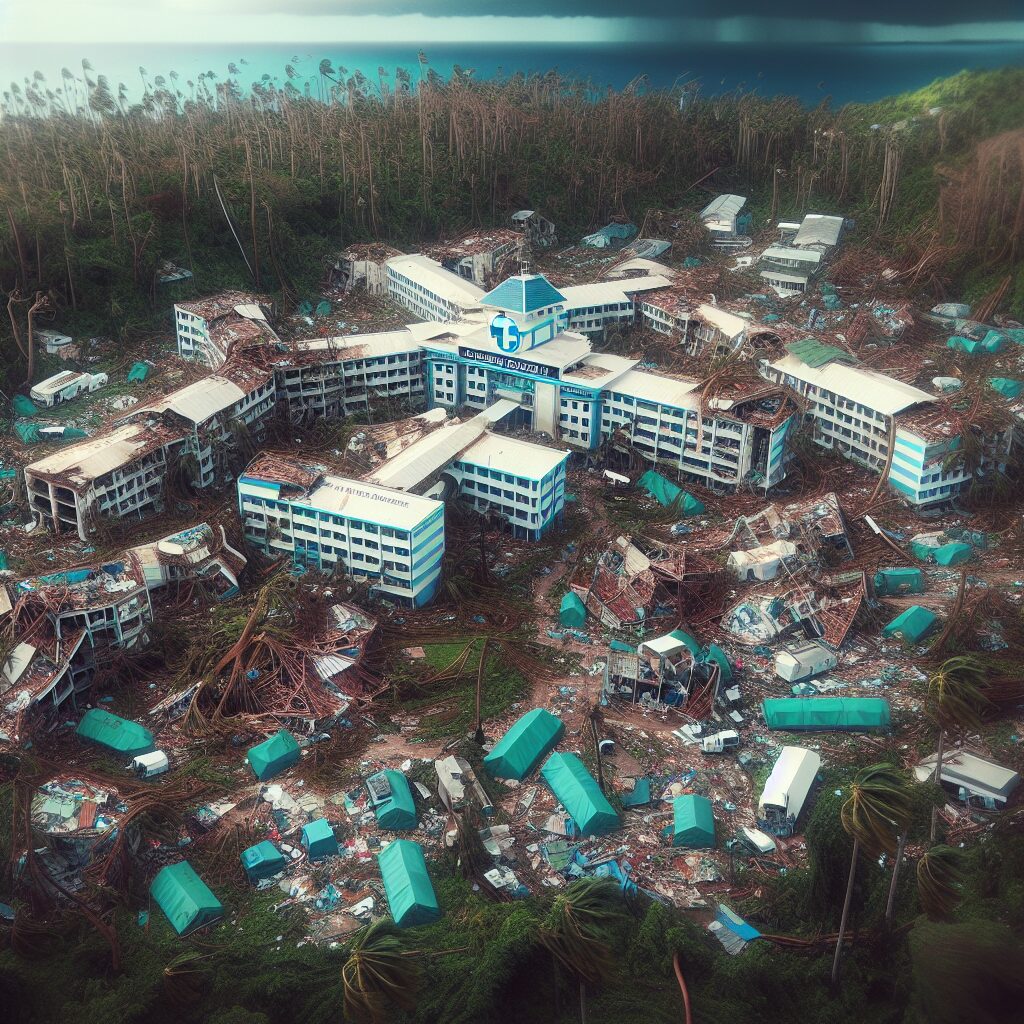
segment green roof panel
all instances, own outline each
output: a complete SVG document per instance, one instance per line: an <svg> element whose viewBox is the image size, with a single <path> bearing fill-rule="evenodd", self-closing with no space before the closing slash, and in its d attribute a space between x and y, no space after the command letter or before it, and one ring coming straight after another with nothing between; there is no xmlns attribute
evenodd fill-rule
<svg viewBox="0 0 1024 1024"><path fill-rule="evenodd" d="M480 300L481 304L520 314L525 314L554 305L564 304L566 298L542 275L517 275L506 280L484 295Z"/></svg>
<svg viewBox="0 0 1024 1024"><path fill-rule="evenodd" d="M854 365L856 358L840 347L825 344L817 339L809 337L796 341L787 343L785 347L787 352L811 368L819 368L831 362L843 362Z"/></svg>
<svg viewBox="0 0 1024 1024"><path fill-rule="evenodd" d="M859 731L880 730L888 728L891 722L890 707L886 700L879 698L794 697L767 699L762 702L762 711L768 728L792 731Z"/></svg>
<svg viewBox="0 0 1024 1024"><path fill-rule="evenodd" d="M581 599L570 589L563 597L560 605L559 618L560 625L568 627L579 628L585 625L586 619L586 609Z"/></svg>

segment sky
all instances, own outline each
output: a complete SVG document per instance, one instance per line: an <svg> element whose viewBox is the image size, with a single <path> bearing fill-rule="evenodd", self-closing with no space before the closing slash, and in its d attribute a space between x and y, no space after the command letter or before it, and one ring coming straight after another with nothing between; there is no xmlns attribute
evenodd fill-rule
<svg viewBox="0 0 1024 1024"><path fill-rule="evenodd" d="M1024 42L1024 0L821 0L518 0L513 4L506 0L0 0L0 42L286 42L405 43L535 41L623 42L652 41L720 42L849 43L983 41Z"/></svg>

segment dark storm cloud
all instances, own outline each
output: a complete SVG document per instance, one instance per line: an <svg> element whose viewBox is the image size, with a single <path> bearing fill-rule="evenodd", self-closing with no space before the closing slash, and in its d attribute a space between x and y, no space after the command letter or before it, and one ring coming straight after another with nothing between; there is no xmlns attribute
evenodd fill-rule
<svg viewBox="0 0 1024 1024"><path fill-rule="evenodd" d="M511 0L373 0L369 3L349 0L295 0L286 4L276 0L252 0L248 6L251 11L333 15L342 14L368 14L377 15L418 14L437 17L520 16L583 16L613 18L693 18L717 20L744 16L764 20L804 20L882 23L900 25L935 26L980 22L1019 21L1024 15L1024 0L899 0L726 0Z"/></svg>

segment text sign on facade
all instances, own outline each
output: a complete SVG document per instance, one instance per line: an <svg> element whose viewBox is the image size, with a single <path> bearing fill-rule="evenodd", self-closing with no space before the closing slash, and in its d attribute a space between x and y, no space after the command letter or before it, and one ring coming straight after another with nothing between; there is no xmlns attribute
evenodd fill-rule
<svg viewBox="0 0 1024 1024"><path fill-rule="evenodd" d="M559 379L559 368L536 363L497 353L485 351L459 346L459 358L489 364L516 373L523 373L555 380Z"/></svg>

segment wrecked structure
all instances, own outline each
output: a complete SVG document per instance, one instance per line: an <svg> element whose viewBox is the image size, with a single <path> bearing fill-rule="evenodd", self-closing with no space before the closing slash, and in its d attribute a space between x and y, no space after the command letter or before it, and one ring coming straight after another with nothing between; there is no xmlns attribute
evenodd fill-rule
<svg viewBox="0 0 1024 1024"><path fill-rule="evenodd" d="M469 312L478 310L483 289L443 266L440 262L422 254L394 256L386 261L388 295L394 301L427 320L446 322L462 320Z"/></svg>
<svg viewBox="0 0 1024 1024"><path fill-rule="evenodd" d="M183 359L199 362L213 369L221 367L227 360L234 347L239 344L269 343L278 339L270 323L274 310L272 301L268 296L237 292L224 292L203 299L175 304L174 313L178 352Z"/></svg>
<svg viewBox="0 0 1024 1024"><path fill-rule="evenodd" d="M513 229L493 229L466 232L453 239L424 246L422 250L423 254L440 263L442 267L481 288L490 288L508 274L513 261L517 259L523 248L523 235Z"/></svg>
<svg viewBox="0 0 1024 1024"><path fill-rule="evenodd" d="M513 231L526 237L530 246L542 249L555 245L557 241L555 226L553 222L544 217L535 210L523 209L512 214L510 221Z"/></svg>
<svg viewBox="0 0 1024 1024"><path fill-rule="evenodd" d="M329 279L331 283L341 287L345 292L360 288L373 295L386 295L388 288L386 265L389 259L402 255L401 251L385 243L371 242L352 245L338 256L329 273Z"/></svg>

